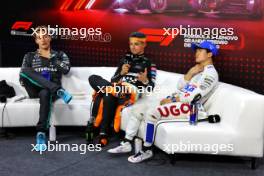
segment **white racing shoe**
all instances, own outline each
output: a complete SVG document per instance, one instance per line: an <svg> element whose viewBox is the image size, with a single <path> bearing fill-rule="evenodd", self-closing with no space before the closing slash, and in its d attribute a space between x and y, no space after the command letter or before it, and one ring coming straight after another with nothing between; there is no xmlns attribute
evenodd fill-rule
<svg viewBox="0 0 264 176"><path fill-rule="evenodd" d="M141 151L136 154L129 157L128 160L129 162L134 163L139 163L143 161L147 160L153 157L153 153L152 150L147 150L145 151Z"/></svg>
<svg viewBox="0 0 264 176"><path fill-rule="evenodd" d="M114 154L124 153L128 153L132 151L132 147L130 143L128 142L121 142L120 145L112 149L110 149L106 152Z"/></svg>

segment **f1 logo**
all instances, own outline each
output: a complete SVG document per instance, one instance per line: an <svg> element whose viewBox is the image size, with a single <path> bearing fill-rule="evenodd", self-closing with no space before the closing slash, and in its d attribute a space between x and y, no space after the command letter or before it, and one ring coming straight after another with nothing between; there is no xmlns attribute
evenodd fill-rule
<svg viewBox="0 0 264 176"><path fill-rule="evenodd" d="M139 32L141 32L147 35L147 41L150 42L159 42L160 44L160 46L168 46L175 38L178 34L174 35L171 34L167 31L163 29L144 28L140 29Z"/></svg>
<svg viewBox="0 0 264 176"><path fill-rule="evenodd" d="M31 22L18 21L14 23L11 29L14 30L22 29L25 30L29 30L30 26L31 28L32 22Z"/></svg>

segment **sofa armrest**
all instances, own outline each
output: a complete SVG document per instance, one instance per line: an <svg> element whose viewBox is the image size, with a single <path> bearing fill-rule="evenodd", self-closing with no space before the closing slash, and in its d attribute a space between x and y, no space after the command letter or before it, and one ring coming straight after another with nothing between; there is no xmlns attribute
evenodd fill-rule
<svg viewBox="0 0 264 176"><path fill-rule="evenodd" d="M208 112L208 114L219 114L221 117L221 125L223 125L233 129L237 132L238 135L260 137L260 135L263 136L264 118L264 96L256 93L252 91L235 86L223 83L221 83L216 90L208 100L205 104L205 108Z"/></svg>
<svg viewBox="0 0 264 176"><path fill-rule="evenodd" d="M264 96L256 94L257 95L252 95L247 97L245 101L243 103L243 107L241 107L241 110L239 114L240 114L237 120L237 122L235 126L235 130L239 133L237 134L244 137L251 136L249 137L260 138L262 141L264 137Z"/></svg>

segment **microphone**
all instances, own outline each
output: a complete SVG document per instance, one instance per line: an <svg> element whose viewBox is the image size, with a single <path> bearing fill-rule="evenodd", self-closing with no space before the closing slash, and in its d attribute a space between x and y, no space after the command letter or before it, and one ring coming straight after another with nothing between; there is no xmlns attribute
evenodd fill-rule
<svg viewBox="0 0 264 176"><path fill-rule="evenodd" d="M191 102L191 104L195 104L196 103L202 98L201 94L199 94L195 95L195 96Z"/></svg>
<svg viewBox="0 0 264 176"><path fill-rule="evenodd" d="M209 115L208 118L203 119L199 119L198 122L202 122L207 121L210 123L219 123L221 121L221 117L217 114L213 115Z"/></svg>

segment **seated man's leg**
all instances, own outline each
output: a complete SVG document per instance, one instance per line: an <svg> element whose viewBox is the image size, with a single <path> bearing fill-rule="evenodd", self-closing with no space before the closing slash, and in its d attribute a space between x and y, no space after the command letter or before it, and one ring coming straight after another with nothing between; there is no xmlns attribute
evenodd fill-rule
<svg viewBox="0 0 264 176"><path fill-rule="evenodd" d="M103 113L102 115L103 117L100 128L99 141L103 146L107 144L108 142L108 135L110 131L111 122L112 123L114 118L117 105L117 98L110 94L106 95L103 95Z"/></svg>
<svg viewBox="0 0 264 176"><path fill-rule="evenodd" d="M126 135L125 138L129 140L133 140L133 138L137 135L141 122L145 120L144 113L148 107L145 101L140 100L132 106L131 107L127 112L127 116L129 116L129 119L128 124L125 131L126 131Z"/></svg>
<svg viewBox="0 0 264 176"><path fill-rule="evenodd" d="M91 75L88 79L89 83L94 90L99 93L99 91L103 88L107 86L112 86L112 84L108 81L104 79L100 76L96 75ZM100 93L102 93L101 91Z"/></svg>
<svg viewBox="0 0 264 176"><path fill-rule="evenodd" d="M188 121L189 119L190 111L190 107L188 104L180 102L173 102L175 103L164 104L166 105L161 105L153 109L147 114L146 127L146 135L144 145L146 146L150 146L153 144L155 136L156 128L156 126L159 120L178 121Z"/></svg>
<svg viewBox="0 0 264 176"><path fill-rule="evenodd" d="M146 120L145 137L142 151L138 154L129 157L128 160L129 161L133 163L138 163L148 159L152 157L153 156L152 147L154 141L156 129L156 126L159 120L178 120L182 121L183 119L187 120L189 117L189 106L180 102L174 102L176 103L171 103L163 105L158 106L149 110L146 114Z"/></svg>
<svg viewBox="0 0 264 176"><path fill-rule="evenodd" d="M39 96L40 100L39 99L40 105L39 116L39 120L36 127L37 131L36 142L39 148L39 150L43 151L46 150L46 146L43 144L46 144L46 132L48 131L50 118L51 112L52 100L52 96L49 90L47 89L43 89L39 92Z"/></svg>
<svg viewBox="0 0 264 176"><path fill-rule="evenodd" d="M141 123L144 119L144 118L143 114L147 107L147 105L144 101L140 100L130 107L125 108L125 109L122 113L123 119L125 115L128 120L129 118L125 131L126 133L124 141L121 142L120 145L112 149L109 149L108 152L111 153L127 153L132 151L132 143L133 139L137 134Z"/></svg>
<svg viewBox="0 0 264 176"><path fill-rule="evenodd" d="M153 154L152 149L152 143L150 143L150 140L154 140L153 139L155 132L155 125L159 119L158 118L160 117L154 118L153 117L155 116L152 116L153 112L155 113L156 109L156 107L152 107L146 111L145 112L145 113L141 115L144 116L144 120L145 126L144 131L145 129L145 137L143 146L142 150L137 153L136 154L129 157L128 156L128 161L134 163L138 163L148 159L152 158Z"/></svg>
<svg viewBox="0 0 264 176"><path fill-rule="evenodd" d="M29 95L30 98L39 98L40 107L39 112L39 120L37 126L37 131L40 132L46 132L47 130L47 122L49 114L51 102L50 100L51 96L49 90L41 88L37 86L28 80L29 79L22 78L23 83L26 90Z"/></svg>
<svg viewBox="0 0 264 176"><path fill-rule="evenodd" d="M144 121L144 123L147 119L145 118L148 118L148 114L152 114L153 110L156 109L158 103L155 102L158 101L154 98L150 97L146 97L146 98L140 100L132 106L130 110L128 112L130 113L126 114L130 117L129 120L128 124L126 128L126 138L131 140L137 135L141 122Z"/></svg>
<svg viewBox="0 0 264 176"><path fill-rule="evenodd" d="M43 88L49 89L51 93L55 95L57 92L61 87L62 86L58 85L57 84L50 81L49 81L40 74L34 71L30 70L23 70L20 74L20 76L26 79L27 79L35 85L40 87Z"/></svg>
<svg viewBox="0 0 264 176"><path fill-rule="evenodd" d="M117 100L119 100L115 97L113 95L104 93L103 90L108 86L112 86L112 84L108 81L104 79L100 76L96 75L91 75L88 79L89 83L94 90L101 96L102 96L103 105L102 122L101 120L100 130L100 134L97 142L101 144L103 146L107 144L108 142L108 135L110 128L110 126L114 118L117 105Z"/></svg>
<svg viewBox="0 0 264 176"><path fill-rule="evenodd" d="M23 85L25 88L29 96L29 98L38 98L39 96L39 91L43 88L41 88L38 86L37 86L31 82L27 79L22 77L21 80L23 81Z"/></svg>
<svg viewBox="0 0 264 176"><path fill-rule="evenodd" d="M29 70L23 70L20 74L21 77L28 80L33 84L41 88L48 89L52 95L57 96L58 96L63 99L64 102L68 104L71 101L72 97L72 96L61 87L62 86L50 81L45 78L40 74L32 70L28 69Z"/></svg>
<svg viewBox="0 0 264 176"><path fill-rule="evenodd" d="M36 85L27 79L26 78L22 78L23 83L26 90L29 95L30 98L40 98L39 102L40 102L39 116L39 120L36 127L37 131L36 141L37 145L37 151L44 151L46 147L44 144L46 144L46 134L49 123L48 120L49 120L51 103L51 95L49 91L49 90L41 88Z"/></svg>
<svg viewBox="0 0 264 176"><path fill-rule="evenodd" d="M46 89L42 89L39 93L39 99L40 97L39 104L40 102L39 116L39 120L37 124L37 130L38 132L42 132L46 133L49 127L50 113L51 115L52 98L51 93Z"/></svg>

